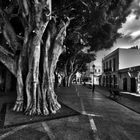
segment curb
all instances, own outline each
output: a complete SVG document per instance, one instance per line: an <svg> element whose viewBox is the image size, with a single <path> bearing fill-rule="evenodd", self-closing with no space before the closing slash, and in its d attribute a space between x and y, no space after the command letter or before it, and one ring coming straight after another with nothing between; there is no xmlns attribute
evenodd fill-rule
<svg viewBox="0 0 140 140"><path fill-rule="evenodd" d="M106 95L101 93L102 95L111 100L129 109L132 111L136 112L136 113L140 114L140 112L139 112L132 108L122 103L117 100L116 100L109 98L110 97ZM105 88L106 92L109 92L106 90ZM126 97L122 97L120 98L124 98ZM103 90L105 89L100 89ZM129 99L129 98L128 97L128 99Z"/></svg>

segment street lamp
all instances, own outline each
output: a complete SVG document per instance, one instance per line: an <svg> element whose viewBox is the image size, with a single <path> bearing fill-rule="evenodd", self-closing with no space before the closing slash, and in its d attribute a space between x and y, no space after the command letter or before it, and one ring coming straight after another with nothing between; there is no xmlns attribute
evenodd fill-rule
<svg viewBox="0 0 140 140"><path fill-rule="evenodd" d="M94 83L94 76L95 66L94 63L92 67L93 69L93 85Z"/></svg>

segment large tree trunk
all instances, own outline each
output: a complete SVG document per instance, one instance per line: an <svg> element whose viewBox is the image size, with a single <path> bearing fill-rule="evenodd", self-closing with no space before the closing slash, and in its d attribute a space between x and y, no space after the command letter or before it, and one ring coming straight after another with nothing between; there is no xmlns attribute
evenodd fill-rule
<svg viewBox="0 0 140 140"><path fill-rule="evenodd" d="M78 70L77 64L74 68L75 57L73 58L69 58L69 60L67 60L67 61L64 68L65 80L65 85L68 87L70 87L71 84L74 77L74 76Z"/></svg>
<svg viewBox="0 0 140 140"><path fill-rule="evenodd" d="M74 73L71 73L68 78L67 86L70 87L71 83L72 85L73 76L74 78Z"/></svg>
<svg viewBox="0 0 140 140"><path fill-rule="evenodd" d="M0 61L9 69L11 68L11 72L16 76L17 80L17 97L16 102L13 108L14 111L25 111L25 113L29 115L40 114L48 115L50 113L56 113L56 111L62 107L57 101L57 97L54 91L54 84L55 78L54 74L56 67L57 62L60 55L63 51L64 47L63 43L66 36L66 29L70 22L69 18L66 23L62 21L57 25L58 23L51 19L51 0L31 1L25 1L23 2L19 1L20 6L23 11L22 15L23 17L22 23L25 27L23 45L18 58L17 61L9 57L9 54L4 54L6 57ZM0 47L0 53L4 52ZM10 66L9 64L10 59Z"/></svg>

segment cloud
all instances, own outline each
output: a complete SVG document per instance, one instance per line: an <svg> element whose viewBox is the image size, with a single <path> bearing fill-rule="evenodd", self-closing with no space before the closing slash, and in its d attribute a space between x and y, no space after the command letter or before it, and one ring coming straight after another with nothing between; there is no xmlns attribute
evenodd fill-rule
<svg viewBox="0 0 140 140"><path fill-rule="evenodd" d="M122 23L122 28L121 28L117 31L122 34L122 38L126 39L126 37L129 41L134 43L139 42L140 38L139 35L140 37L140 0L133 0L133 1L130 8L131 9L131 13L127 16L126 21L123 25Z"/></svg>
<svg viewBox="0 0 140 140"><path fill-rule="evenodd" d="M130 7L131 13L127 16L126 21L123 25L122 23L122 28L121 28L117 31L122 34L122 37L117 39L116 41L113 45L113 47L109 50L103 50L98 52L97 55L97 60L95 61L95 65L97 64L101 65L101 62L102 58L111 52L118 48L129 48L137 45L140 46L140 0L133 0L133 1Z"/></svg>
<svg viewBox="0 0 140 140"><path fill-rule="evenodd" d="M133 0L133 1L130 8L131 8L136 15L138 19L140 16L140 0Z"/></svg>
<svg viewBox="0 0 140 140"><path fill-rule="evenodd" d="M138 30L133 32L129 35L133 38L131 39L137 39L140 35L140 30Z"/></svg>
<svg viewBox="0 0 140 140"><path fill-rule="evenodd" d="M125 23L123 25L122 23L122 28L121 28L117 31L122 34L122 37L127 38L129 38L131 42L137 41L138 38L139 40L138 36L140 36L140 18L135 18L138 16L134 13L133 9L132 11L127 18Z"/></svg>

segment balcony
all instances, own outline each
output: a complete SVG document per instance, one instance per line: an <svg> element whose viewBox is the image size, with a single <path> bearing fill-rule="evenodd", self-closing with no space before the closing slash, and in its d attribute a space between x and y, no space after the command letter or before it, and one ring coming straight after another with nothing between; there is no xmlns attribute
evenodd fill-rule
<svg viewBox="0 0 140 140"><path fill-rule="evenodd" d="M105 74L107 72L112 72L112 69L110 68L106 69L104 69Z"/></svg>

